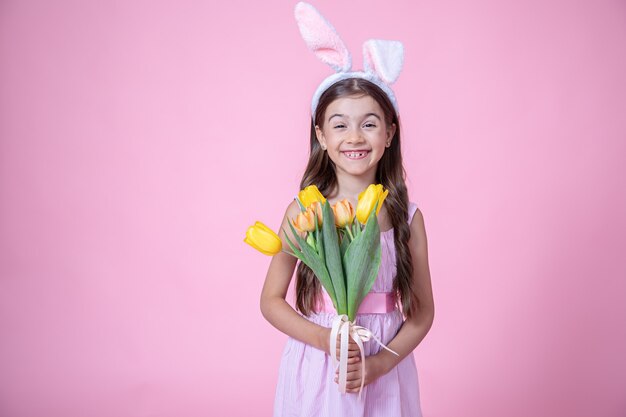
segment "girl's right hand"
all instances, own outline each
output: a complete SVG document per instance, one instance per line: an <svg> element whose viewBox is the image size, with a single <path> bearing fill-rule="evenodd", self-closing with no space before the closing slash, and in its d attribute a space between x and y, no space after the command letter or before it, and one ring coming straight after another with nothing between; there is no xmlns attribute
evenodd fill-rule
<svg viewBox="0 0 626 417"><path fill-rule="evenodd" d="M360 356L360 352L358 346L351 336L349 337L348 354L348 364L358 363L361 359ZM331 328L324 328L323 335L325 343L324 345L326 353L330 355L330 346ZM340 354L340 345L341 341L340 339L340 335L337 335L336 353L336 357L339 358Z"/></svg>

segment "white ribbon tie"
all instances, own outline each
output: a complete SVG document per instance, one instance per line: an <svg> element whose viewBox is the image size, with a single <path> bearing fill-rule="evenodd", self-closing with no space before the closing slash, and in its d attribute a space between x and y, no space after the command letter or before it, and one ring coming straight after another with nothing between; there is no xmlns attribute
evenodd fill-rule
<svg viewBox="0 0 626 417"><path fill-rule="evenodd" d="M333 366L335 370L339 367L339 391L346 394L348 355L349 335L354 340L359 348L361 359L361 383L359 391L359 399L360 399L364 384L365 360L363 343L373 339L383 348L397 356L399 356L396 352L390 349L368 329L364 327L356 325L354 322L350 322L347 315L338 315L333 319L330 338L330 351L333 362ZM340 343L340 354L337 359L337 338L339 334L341 338Z"/></svg>

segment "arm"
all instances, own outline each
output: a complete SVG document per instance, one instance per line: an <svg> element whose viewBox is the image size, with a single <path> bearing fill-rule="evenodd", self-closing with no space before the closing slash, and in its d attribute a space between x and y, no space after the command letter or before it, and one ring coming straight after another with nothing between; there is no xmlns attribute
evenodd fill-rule
<svg viewBox="0 0 626 417"><path fill-rule="evenodd" d="M296 312L285 300L289 285L294 272L297 260L292 254L281 252L272 257L260 298L260 308L263 315L273 326L282 332L296 339L313 346L328 353L329 349L330 329L311 322ZM293 201L287 209L278 234L283 243L283 249L291 252L285 238L285 230L289 235L291 241L295 242L287 220L295 218L300 211L297 201Z"/></svg>
<svg viewBox="0 0 626 417"><path fill-rule="evenodd" d="M387 346L399 354L398 357L383 349L380 353L373 356L374 365L382 375L386 374L417 347L431 328L434 317L434 305L428 260L427 241L423 216L418 208L411 222L411 234L409 245L414 267L413 278L414 290L420 301L420 307L414 317L405 321L397 334Z"/></svg>

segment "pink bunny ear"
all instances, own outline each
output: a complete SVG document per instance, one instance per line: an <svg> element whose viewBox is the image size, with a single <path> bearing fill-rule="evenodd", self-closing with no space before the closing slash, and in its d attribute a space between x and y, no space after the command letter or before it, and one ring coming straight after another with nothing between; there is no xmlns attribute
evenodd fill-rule
<svg viewBox="0 0 626 417"><path fill-rule="evenodd" d="M295 15L302 37L307 45L316 55L319 59L329 65L337 72L346 72L350 70L351 66L351 57L343 41L341 40L333 26L311 5L300 1L296 6L295 11Z"/></svg>
<svg viewBox="0 0 626 417"><path fill-rule="evenodd" d="M404 52L402 43L398 41L378 40L368 40L363 45L364 68L366 72L373 72L378 75L381 80L388 84L392 84L397 80L403 65L403 58Z"/></svg>

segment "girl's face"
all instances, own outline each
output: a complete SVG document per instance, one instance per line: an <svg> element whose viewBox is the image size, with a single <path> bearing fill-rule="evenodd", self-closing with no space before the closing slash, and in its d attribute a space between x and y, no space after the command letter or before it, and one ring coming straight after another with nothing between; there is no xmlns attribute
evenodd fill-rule
<svg viewBox="0 0 626 417"><path fill-rule="evenodd" d="M344 173L356 176L375 175L377 166L386 148L390 145L396 129L395 123L387 126L381 106L370 95L360 95L335 99L326 109L323 120L323 127L316 126L316 136L322 147L326 149L330 158L335 164L338 174Z"/></svg>

